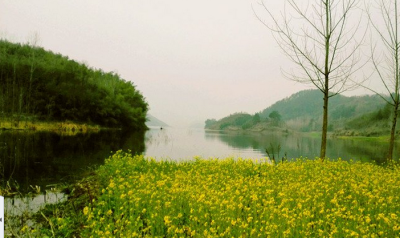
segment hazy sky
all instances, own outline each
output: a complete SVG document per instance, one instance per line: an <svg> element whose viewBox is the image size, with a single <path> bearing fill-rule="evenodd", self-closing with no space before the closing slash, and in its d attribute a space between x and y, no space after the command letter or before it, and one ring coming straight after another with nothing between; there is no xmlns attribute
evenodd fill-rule
<svg viewBox="0 0 400 238"><path fill-rule="evenodd" d="M268 29L260 23L253 13L252 6L255 2L251 0L170 0L166 1L152 0L0 0L0 36L15 42L26 42L37 32L40 39L39 45L56 53L60 53L80 62L84 62L94 68L117 72L125 79L133 82L146 98L150 106L150 114L173 126L202 122L209 118L219 119L232 113L241 111L251 113L258 112L275 102L303 89L312 88L283 78L280 68L292 66L281 52Z"/></svg>

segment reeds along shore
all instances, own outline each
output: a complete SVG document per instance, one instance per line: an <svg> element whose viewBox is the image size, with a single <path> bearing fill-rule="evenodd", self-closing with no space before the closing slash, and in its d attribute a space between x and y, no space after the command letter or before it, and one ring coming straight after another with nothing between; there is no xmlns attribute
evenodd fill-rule
<svg viewBox="0 0 400 238"><path fill-rule="evenodd" d="M89 125L84 123L72 122L68 121L64 122L56 122L32 121L28 121L20 120L22 121L10 120L6 120L2 119L0 122L0 129L5 130L15 130L38 131L49 131L64 134L69 134L74 135L72 134L80 133L95 132L100 130L100 127L96 125Z"/></svg>

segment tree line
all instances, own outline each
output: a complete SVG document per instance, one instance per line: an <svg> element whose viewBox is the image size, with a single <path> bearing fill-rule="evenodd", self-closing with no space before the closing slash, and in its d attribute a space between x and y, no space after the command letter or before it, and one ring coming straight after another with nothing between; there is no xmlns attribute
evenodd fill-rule
<svg viewBox="0 0 400 238"><path fill-rule="evenodd" d="M146 128L145 124L148 105L145 99L132 82L124 80L117 74L113 72L104 72L98 69L94 69L63 56L33 45L12 43L4 40L0 40L0 117L11 119L14 123L18 123L22 120L70 120L101 125L107 127L128 128L138 130L142 130Z"/></svg>
<svg viewBox="0 0 400 238"><path fill-rule="evenodd" d="M260 113L256 113L252 115L245 113L236 113L223 118L219 120L213 119L207 119L205 122L205 129L219 130L223 130L229 128L229 127L240 128L244 130L251 128L261 122L267 123L270 126L277 126L281 125L281 119L282 117L278 111L274 111L270 113L268 118L261 118Z"/></svg>

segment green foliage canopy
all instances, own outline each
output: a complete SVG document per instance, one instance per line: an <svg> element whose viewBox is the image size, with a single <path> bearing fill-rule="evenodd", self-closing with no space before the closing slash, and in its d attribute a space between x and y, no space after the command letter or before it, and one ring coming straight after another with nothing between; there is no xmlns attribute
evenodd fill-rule
<svg viewBox="0 0 400 238"><path fill-rule="evenodd" d="M148 106L142 94L137 90L132 82L122 79L119 75L112 72L107 73L100 70L95 70L59 54L47 51L42 48L12 43L0 39L0 113L8 117L35 116L40 119L53 120L72 120L97 124L109 127L119 127L142 130L146 128L145 123Z"/></svg>
<svg viewBox="0 0 400 238"><path fill-rule="evenodd" d="M322 117L322 113L320 109L323 104L323 96L319 90L303 90L275 103L269 107L263 110L260 114L261 118L268 118L273 111L279 111L282 117L281 119L285 121L298 118L311 118L318 119ZM353 96L349 97L342 95L337 95L332 97L329 103L330 110L329 111L329 117L333 120L354 118L356 116L372 112L384 106L385 104L378 95Z"/></svg>
<svg viewBox="0 0 400 238"><path fill-rule="evenodd" d="M269 118L270 118L275 121L279 121L281 120L281 116L278 111L273 111L269 114Z"/></svg>

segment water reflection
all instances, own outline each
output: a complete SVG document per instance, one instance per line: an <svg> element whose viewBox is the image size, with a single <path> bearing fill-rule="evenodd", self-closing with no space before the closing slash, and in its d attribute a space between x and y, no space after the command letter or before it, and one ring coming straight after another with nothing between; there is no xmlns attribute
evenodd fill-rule
<svg viewBox="0 0 400 238"><path fill-rule="evenodd" d="M153 128L146 133L146 148L145 155L159 160L164 159L169 159L177 161L184 160L188 160L192 159L196 156L207 158L211 157L216 158L222 158L232 156L237 157L254 158L265 157L261 154L259 152L249 148L248 149L244 148L230 146L223 142L218 137L206 139L204 129L184 128L173 128L169 127L162 130L158 128Z"/></svg>
<svg viewBox="0 0 400 238"><path fill-rule="evenodd" d="M264 150L272 145L275 149L281 145L280 158L286 153L289 159L302 157L315 158L319 156L320 150L320 139L318 135L314 137L299 133L254 133L232 132L219 131L199 129L169 128L162 130L155 128L146 133L146 155L160 159L186 160L191 159L195 156L221 158L228 157L259 158L268 156ZM385 160L388 146L388 142L354 139L348 139L328 138L327 145L327 157L332 159L357 160L375 162L381 165ZM399 159L400 153L395 151L394 157Z"/></svg>
<svg viewBox="0 0 400 238"><path fill-rule="evenodd" d="M202 129L174 128L163 128L153 128L145 133L141 132L109 131L103 131L93 134L80 134L73 136L58 135L54 133L7 131L0 131L0 181L2 186L6 186L6 181L17 181L22 191L32 191L29 185L39 185L43 192L47 185L56 183L69 182L72 177L86 170L88 166L99 165L114 151L121 150L130 150L134 153L143 153L147 156L159 159L186 160L191 159L195 156L221 158L229 157L258 158L266 157L265 149L272 145L276 147L281 144L281 158L286 152L288 159L302 157L314 158L319 155L320 145L320 137L311 137L300 134L254 133L230 133L219 131L210 131ZM364 140L339 139L329 138L327 145L327 157L334 159L340 157L346 160L353 159L368 161L376 161L378 164L384 162L388 143L380 142ZM395 158L399 158L399 152L395 150Z"/></svg>
<svg viewBox="0 0 400 238"><path fill-rule="evenodd" d="M121 149L130 150L134 153L142 153L144 150L144 132L129 132L105 130L98 133L88 134L79 134L72 136L68 136L45 132L5 131L0 131L0 167L1 165L0 178L4 188L6 181L16 181L20 188L20 191L28 191L30 185L40 185L43 191L47 185L55 183L70 182L71 178L84 171L90 166L102 164L112 151L116 151Z"/></svg>
<svg viewBox="0 0 400 238"><path fill-rule="evenodd" d="M62 193L52 192L46 192L46 194L42 194L31 197L27 196L25 197L21 197L5 198L4 203L6 209L5 210L7 216L13 216L30 215L35 213L48 204L54 204L67 201L67 195Z"/></svg>
<svg viewBox="0 0 400 238"><path fill-rule="evenodd" d="M219 140L225 143L231 147L246 149L250 148L257 151L266 156L265 149L273 145L276 149L279 144L281 147L281 156L286 152L288 159L301 157L314 158L319 156L320 146L320 137L313 137L298 133L289 134L275 133L243 133L212 131L205 131L205 136L206 140ZM345 160L351 160L349 159L375 162L379 164L383 163L385 160L388 146L388 142L354 139L348 139L328 138L327 145L327 157L333 159L341 158ZM395 150L394 158L399 158L400 154ZM397 143L395 147L399 147Z"/></svg>

